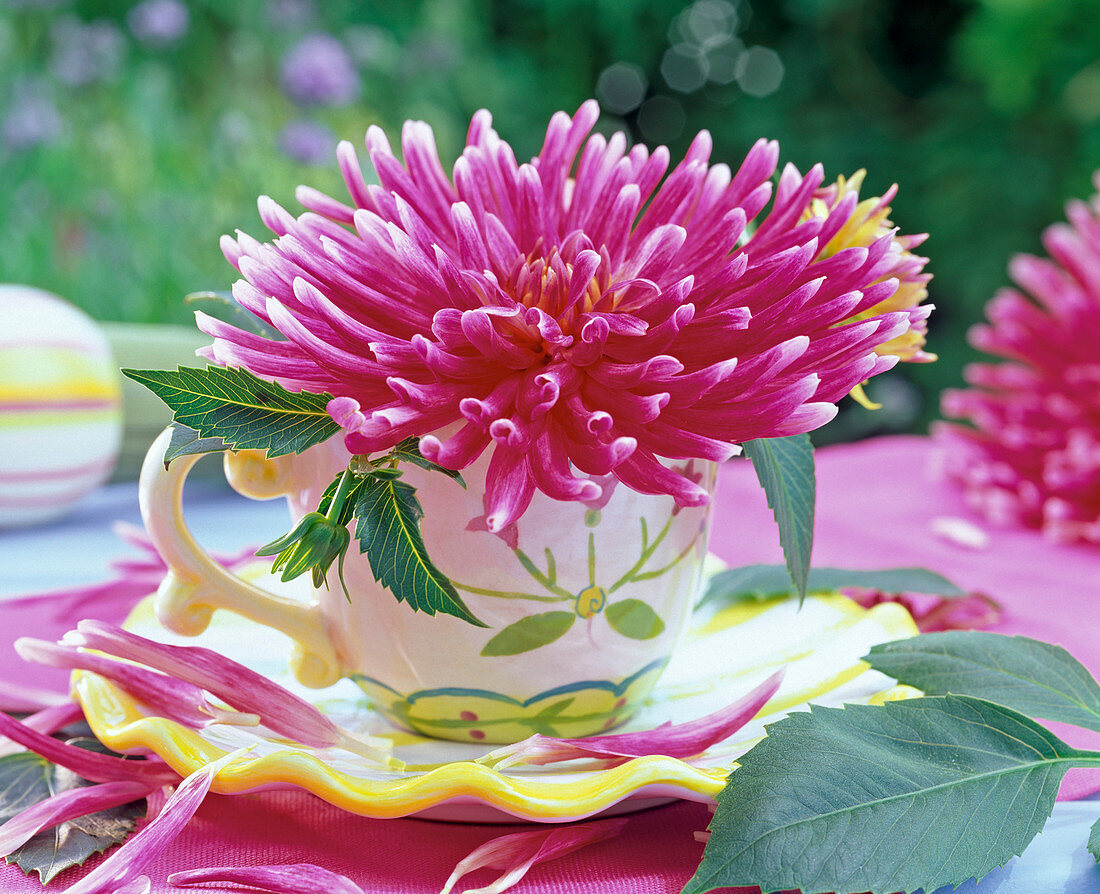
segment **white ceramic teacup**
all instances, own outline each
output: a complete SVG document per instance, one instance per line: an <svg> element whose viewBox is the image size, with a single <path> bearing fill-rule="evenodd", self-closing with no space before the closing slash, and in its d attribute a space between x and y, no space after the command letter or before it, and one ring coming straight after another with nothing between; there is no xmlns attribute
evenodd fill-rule
<svg viewBox="0 0 1100 894"><path fill-rule="evenodd" d="M426 735L462 741L512 742L536 732L559 736L587 736L615 726L639 707L667 661L691 611L701 577L709 527L709 507L676 510L672 497L641 495L619 484L602 507L556 501L538 492L517 526L515 549L470 521L481 517L488 455L463 471L466 489L444 475L407 465L403 480L415 486L425 513L421 528L429 556L454 584L471 612L489 627L476 627L450 615L416 612L376 582L354 536L343 567L349 600L331 568L328 587L317 588L309 603L268 592L227 572L198 546L184 525L181 502L184 480L198 457L180 457L165 470L163 459L170 434L167 430L151 447L141 474L141 504L147 530L170 569L156 596L156 614L168 629L193 636L205 629L215 608L226 608L289 635L295 642L291 660L295 675L307 686L324 688L345 675L358 682L376 709ZM238 492L254 499L287 498L292 524L316 507L322 491L348 463L349 455L338 436L301 454L269 459L257 451L225 452L226 477ZM713 491L717 466L695 461L703 486Z"/></svg>

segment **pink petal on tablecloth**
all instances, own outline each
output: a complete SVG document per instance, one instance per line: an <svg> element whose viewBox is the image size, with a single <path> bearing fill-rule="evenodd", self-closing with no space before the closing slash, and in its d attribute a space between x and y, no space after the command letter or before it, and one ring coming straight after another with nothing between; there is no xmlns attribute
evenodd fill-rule
<svg viewBox="0 0 1100 894"><path fill-rule="evenodd" d="M625 817L509 834L491 840L475 850L459 863L445 884L440 894L450 894L458 880L469 873L482 868L506 869L506 873L489 885L478 889L468 889L464 894L498 894L509 889L523 878L531 867L599 841L611 838L619 834L627 821Z"/></svg>
<svg viewBox="0 0 1100 894"><path fill-rule="evenodd" d="M0 734L21 744L28 749L52 762L71 770L78 775L93 782L107 782L129 780L139 780L152 786L174 783L180 776L160 759L127 760L119 757L97 753L65 743L38 732L19 722L5 713L0 712Z"/></svg>
<svg viewBox="0 0 1100 894"><path fill-rule="evenodd" d="M65 894L117 894L121 890L127 891L140 877L143 869L161 853L178 835L191 819L207 794L214 779L219 772L242 754L244 750L237 750L198 769L181 782L158 815L86 876L66 890Z"/></svg>
<svg viewBox="0 0 1100 894"><path fill-rule="evenodd" d="M683 759L695 756L727 738L743 726L759 712L778 689L784 673L781 669L736 702L718 711L695 720L679 724L665 723L651 730L574 739L553 738L536 734L520 742L492 751L480 760L501 769L523 763L539 765L581 758L627 759L651 755L662 755Z"/></svg>
<svg viewBox="0 0 1100 894"><path fill-rule="evenodd" d="M273 894L356 894L363 894L363 890L348 878L311 863L296 863L283 865L236 867L219 867L188 870L171 874L167 880L172 886L182 888L193 888L208 883L235 884Z"/></svg>
<svg viewBox="0 0 1100 894"><path fill-rule="evenodd" d="M70 820L135 801L148 795L153 789L149 784L135 781L118 781L89 786L82 786L61 792L27 808L0 825L0 855L7 856L19 848L41 830L59 825Z"/></svg>

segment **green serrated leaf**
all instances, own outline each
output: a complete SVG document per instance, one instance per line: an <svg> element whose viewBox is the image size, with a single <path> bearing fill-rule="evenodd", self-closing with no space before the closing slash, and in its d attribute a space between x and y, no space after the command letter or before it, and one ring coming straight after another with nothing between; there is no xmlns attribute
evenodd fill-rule
<svg viewBox="0 0 1100 894"><path fill-rule="evenodd" d="M552 611L527 616L501 630L489 640L480 652L481 656L494 657L519 654L539 648L555 641L565 634L572 626L576 618L574 612Z"/></svg>
<svg viewBox="0 0 1100 894"><path fill-rule="evenodd" d="M950 631L926 634L911 639L874 646L864 660L876 669L932 696L949 693L973 696L995 702L1032 717L1068 723L1100 732L1100 687L1089 671L1062 647L1025 637L974 631Z"/></svg>
<svg viewBox="0 0 1100 894"><path fill-rule="evenodd" d="M608 606L605 611L610 626L617 632L631 639L644 640L653 638L661 634L665 628L664 622L649 605L640 600L631 598L618 601Z"/></svg>
<svg viewBox="0 0 1100 894"><path fill-rule="evenodd" d="M15 863L27 874L37 872L42 883L46 884L61 871L69 867L82 864L87 858L125 840L134 831L137 820L146 813L146 803L142 800L72 820L37 834L6 858L8 863ZM57 793L91 783L31 752L17 752L0 758L0 822L4 822L23 810ZM73 739L72 744L89 747L91 743Z"/></svg>
<svg viewBox="0 0 1100 894"><path fill-rule="evenodd" d="M409 437L398 443L390 453L401 461L405 461L424 469L441 473L451 478L465 488L466 484L462 476L458 471L446 468L425 458L420 452L418 447L419 439L415 437Z"/></svg>
<svg viewBox="0 0 1100 894"><path fill-rule="evenodd" d="M154 391L173 411L175 421L198 431L202 438L221 438L228 447L235 449L265 449L270 457L300 452L337 434L341 429L327 414L326 407L332 396L326 393L291 392L279 385L260 379L243 369L210 366L203 368L179 367L176 371L123 369L121 373Z"/></svg>
<svg viewBox="0 0 1100 894"><path fill-rule="evenodd" d="M186 455L198 455L223 451L227 449L225 442L219 437L203 438L199 432L179 422L175 422L172 426L169 445L165 453L164 462L166 468L176 458Z"/></svg>
<svg viewBox="0 0 1100 894"><path fill-rule="evenodd" d="M245 331L276 341L285 341L287 337L239 304L229 291L198 291L184 296L184 303L193 306L214 317Z"/></svg>
<svg viewBox="0 0 1100 894"><path fill-rule="evenodd" d="M791 580L801 599L806 595L813 539L816 486L812 444L808 435L797 435L785 437L760 439L745 441L742 446L752 463L779 528L780 541Z"/></svg>
<svg viewBox="0 0 1100 894"><path fill-rule="evenodd" d="M452 583L430 560L420 532L420 519L423 513L412 486L400 480L364 479L365 483L358 492L355 514L358 519L356 531L361 549L368 557L375 579L391 590L399 601L405 601L414 609L433 615L440 612L452 615L477 626L487 626L470 612Z"/></svg>
<svg viewBox="0 0 1100 894"><path fill-rule="evenodd" d="M1061 778L1070 766L1100 765L1100 754L1078 752L1022 714L978 699L951 696L894 702L878 707L813 708L767 726L768 736L744 756L720 795L703 861L683 894L698 894L725 886L759 886L766 892L796 888L805 892L868 891L878 894L936 888L982 876L1024 850L1051 812Z"/></svg>
<svg viewBox="0 0 1100 894"><path fill-rule="evenodd" d="M966 593L941 575L924 568L903 568L872 570L854 570L830 568L810 568L807 578L807 593L830 593L846 587L860 587L878 590L888 593L917 593L956 597L962 596ZM700 605L718 598L731 604L743 601L761 601L794 593L790 574L783 565L758 564L725 570L712 577Z"/></svg>
<svg viewBox="0 0 1100 894"><path fill-rule="evenodd" d="M1096 821L1091 828L1088 840L1087 847L1089 851L1097 862L1100 863L1100 820Z"/></svg>

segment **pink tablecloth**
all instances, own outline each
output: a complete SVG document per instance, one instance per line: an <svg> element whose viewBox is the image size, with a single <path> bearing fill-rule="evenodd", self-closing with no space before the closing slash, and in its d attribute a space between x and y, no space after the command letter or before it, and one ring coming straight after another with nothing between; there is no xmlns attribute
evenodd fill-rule
<svg viewBox="0 0 1100 894"><path fill-rule="evenodd" d="M1098 675L1100 670L1100 549L1049 545L1033 532L987 528L990 539L986 549L973 550L933 533L933 520L956 517L976 521L950 486L928 478L932 447L925 438L888 438L818 451L819 500L815 564L865 568L920 565L943 573L964 588L983 591L1006 606L1001 632L1020 632L1064 645ZM169 890L163 881L170 872L184 867L310 861L347 875L370 892L437 892L457 861L485 841L509 830L500 826L446 824L413 819L386 821L350 817L308 795L295 792L273 792L238 797L210 796L191 825L150 871L156 892ZM622 835L534 869L516 892L655 894L681 891L703 852L691 833L705 827L709 815L703 806L684 803L649 810L631 817ZM712 549L730 564L782 561L774 526L748 463L736 462L724 469ZM48 678L22 664L5 644L21 634L54 637L83 615L120 620L128 605L108 602L76 605L24 601L0 603L0 681L21 679L34 685L63 684L63 677ZM10 893L43 890L14 867L0 866L0 890ZM1076 775L1062 794L1077 795L1100 788L1100 778ZM71 869L54 884L61 889L84 872ZM484 885L494 876L484 871L469 881ZM1087 741L1060 730L1081 745Z"/></svg>

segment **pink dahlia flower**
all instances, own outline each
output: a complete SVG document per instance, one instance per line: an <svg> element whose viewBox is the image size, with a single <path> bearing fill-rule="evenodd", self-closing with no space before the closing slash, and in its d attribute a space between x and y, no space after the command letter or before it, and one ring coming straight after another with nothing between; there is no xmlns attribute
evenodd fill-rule
<svg viewBox="0 0 1100 894"><path fill-rule="evenodd" d="M681 506L706 503L706 490L663 464L659 458L726 460L743 440L808 432L833 418L836 400L898 359L876 349L909 331L927 312L923 307L869 312L899 289L895 274L907 248L888 230L863 245L823 251L858 211L854 190L817 211L823 172L817 165L806 175L787 165L772 196L779 147L772 141L755 143L738 171L710 162L711 138L703 131L668 177L669 151L627 146L625 135L589 135L600 109L589 101L573 116L555 114L538 157L520 165L483 110L471 122L465 151L446 175L427 124L409 121L402 132L402 165L379 128L369 129L365 144L381 185L367 185L350 143L337 149L350 205L303 186L296 195L308 211L297 218L265 196L259 202L261 217L278 238L264 244L244 234L223 239L223 251L244 277L233 288L238 301L288 338L274 342L201 315L198 325L215 339L206 357L276 379L286 387L335 394L329 409L354 453L380 452L413 435L427 459L462 470L490 449L485 523L499 533L524 512L536 488L557 499L591 502L601 495L595 477L610 475L639 492L672 495Z"/></svg>
<svg viewBox="0 0 1100 894"><path fill-rule="evenodd" d="M1019 287L1002 289L986 306L989 325L978 325L969 332L972 345L1007 362L970 364L964 375L973 388L945 392L941 405L945 416L967 420L972 426L940 425L935 434L943 445L946 471L963 484L970 504L992 520L1040 528L1051 539L1062 542L1084 541L1100 544L1100 364L1095 347L1100 341L1100 194L1089 203L1077 201L1067 205L1068 224L1052 224L1042 235L1050 259L1018 255L1009 266L1010 276ZM1100 191L1099 171L1093 181Z"/></svg>

